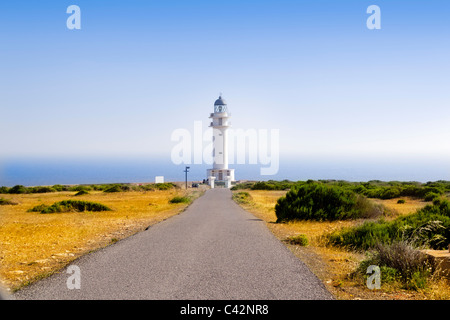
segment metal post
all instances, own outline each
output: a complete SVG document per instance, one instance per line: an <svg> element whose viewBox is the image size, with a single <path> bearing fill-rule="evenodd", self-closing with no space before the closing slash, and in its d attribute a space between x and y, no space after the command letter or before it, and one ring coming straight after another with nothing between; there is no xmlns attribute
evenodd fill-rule
<svg viewBox="0 0 450 320"><path fill-rule="evenodd" d="M185 185L186 191L188 187L187 186L187 177L188 169L191 167L186 167L185 172L184 170L185 174Z"/></svg>

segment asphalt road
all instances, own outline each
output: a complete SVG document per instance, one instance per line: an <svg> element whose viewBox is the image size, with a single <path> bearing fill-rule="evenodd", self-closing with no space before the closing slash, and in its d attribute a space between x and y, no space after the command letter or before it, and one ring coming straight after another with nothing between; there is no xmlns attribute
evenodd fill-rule
<svg viewBox="0 0 450 320"><path fill-rule="evenodd" d="M210 189L192 204L182 213L112 245L82 257L71 264L79 267L80 289L68 289L67 281L71 274L66 273L67 268L52 276L16 292L15 299L165 299L169 300L182 299L251 300L294 299L298 300L311 299L334 299L314 274L281 243L267 228L263 222L241 208L232 201L230 189Z"/></svg>

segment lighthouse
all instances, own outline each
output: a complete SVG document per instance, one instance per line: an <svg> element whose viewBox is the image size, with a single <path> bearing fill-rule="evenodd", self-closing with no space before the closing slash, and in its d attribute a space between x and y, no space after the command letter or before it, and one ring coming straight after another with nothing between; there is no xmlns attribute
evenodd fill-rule
<svg viewBox="0 0 450 320"><path fill-rule="evenodd" d="M220 95L214 104L214 113L211 113L209 117L211 121L210 125L213 129L213 149L212 153L213 161L213 168L207 170L207 174L208 182L213 189L216 182L219 185L225 185L225 187L230 188L232 181L235 181L234 174L234 169L228 169L228 144L227 129L231 126L229 119L231 115L228 111L226 102Z"/></svg>

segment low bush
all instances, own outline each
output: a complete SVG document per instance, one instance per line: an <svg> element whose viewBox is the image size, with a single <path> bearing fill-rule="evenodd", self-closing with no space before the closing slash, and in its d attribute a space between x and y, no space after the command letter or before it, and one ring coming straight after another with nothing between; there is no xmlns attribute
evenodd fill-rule
<svg viewBox="0 0 450 320"><path fill-rule="evenodd" d="M239 183L235 185L230 189L233 191L241 190L246 189L251 189L255 182L250 182L251 181L247 182Z"/></svg>
<svg viewBox="0 0 450 320"><path fill-rule="evenodd" d="M139 191L153 191L155 190L155 186L152 184L145 184L147 185L143 185L139 186Z"/></svg>
<svg viewBox="0 0 450 320"><path fill-rule="evenodd" d="M78 191L74 196L78 196L87 195L89 194L89 192L85 190L80 190L82 191Z"/></svg>
<svg viewBox="0 0 450 320"><path fill-rule="evenodd" d="M38 205L28 210L28 212L41 212L47 209L48 207L49 209L49 206L44 204L39 204L41 205Z"/></svg>
<svg viewBox="0 0 450 320"><path fill-rule="evenodd" d="M435 199L440 197L440 194L433 192L428 192L424 197L424 201L433 201Z"/></svg>
<svg viewBox="0 0 450 320"><path fill-rule="evenodd" d="M242 191L234 193L233 193L232 197L234 201L235 201L240 204L247 204L251 202L252 201L252 197L251 196L248 192Z"/></svg>
<svg viewBox="0 0 450 320"><path fill-rule="evenodd" d="M262 181L254 183L251 187L252 190L288 190L298 183L287 180L279 181L272 180L268 180L270 181Z"/></svg>
<svg viewBox="0 0 450 320"><path fill-rule="evenodd" d="M306 236L307 235L302 234L298 234L300 235L292 236L287 238L286 241L287 242L291 244L302 246L307 246L308 244L308 240Z"/></svg>
<svg viewBox="0 0 450 320"><path fill-rule="evenodd" d="M57 184L58 185L53 185L52 188L53 189L58 192L65 191L69 191L69 187L67 186L65 186Z"/></svg>
<svg viewBox="0 0 450 320"><path fill-rule="evenodd" d="M153 186L157 189L160 190L169 190L173 188L177 188L177 186L175 184L171 183L157 183Z"/></svg>
<svg viewBox="0 0 450 320"><path fill-rule="evenodd" d="M51 213L74 212L80 212L89 211L93 212L104 211L113 211L105 205L98 203L85 201L69 200L65 200L63 201L57 202L49 206L42 204L35 207L27 211L30 212Z"/></svg>
<svg viewBox="0 0 450 320"><path fill-rule="evenodd" d="M0 205L17 205L17 203L7 199L1 198L0 199Z"/></svg>
<svg viewBox="0 0 450 320"><path fill-rule="evenodd" d="M36 187L31 187L27 188L27 191L30 193L45 193L56 192L56 190L51 187L45 186L40 186Z"/></svg>
<svg viewBox="0 0 450 320"><path fill-rule="evenodd" d="M376 265L380 267L382 282L387 282L398 281L402 283L405 289L412 289L425 288L427 283L428 278L432 272L432 265L426 256L421 252L410 242L402 240L394 242L391 244L378 244L371 252L368 259L362 261L357 271L365 275L368 265Z"/></svg>
<svg viewBox="0 0 450 320"><path fill-rule="evenodd" d="M169 203L175 204L178 203L188 203L192 200L188 197L184 196L176 196L172 198L169 201Z"/></svg>
<svg viewBox="0 0 450 320"><path fill-rule="evenodd" d="M350 190L338 186L312 182L307 183L293 187L285 196L278 199L275 209L277 218L277 222L284 222L294 220L340 220L379 216L384 213L381 206L372 203L364 197Z"/></svg>
<svg viewBox="0 0 450 320"><path fill-rule="evenodd" d="M92 190L91 186L83 185L76 185L78 186L73 186L68 188L68 191L90 191Z"/></svg>
<svg viewBox="0 0 450 320"><path fill-rule="evenodd" d="M450 203L446 200L435 200L434 205L428 205L414 213L410 215L399 217L391 221L380 220L375 222L366 222L362 225L337 231L327 236L328 242L333 245L345 247L358 250L365 250L373 248L380 243L383 244L390 244L396 241L405 240L411 241L417 246L423 246L435 249L445 249L450 236Z"/></svg>
<svg viewBox="0 0 450 320"><path fill-rule="evenodd" d="M28 189L22 185L17 185L9 189L9 193L12 194L24 194L29 193Z"/></svg>
<svg viewBox="0 0 450 320"><path fill-rule="evenodd" d="M130 189L130 187L125 185L117 184L113 184L115 185L111 185L103 190L103 192L110 193L118 192L122 192L129 191Z"/></svg>
<svg viewBox="0 0 450 320"><path fill-rule="evenodd" d="M11 189L5 186L1 186L3 187L0 187L0 194L7 194L9 193L9 189Z"/></svg>
<svg viewBox="0 0 450 320"><path fill-rule="evenodd" d="M403 199L399 199L397 202L397 204L403 204L407 202Z"/></svg>

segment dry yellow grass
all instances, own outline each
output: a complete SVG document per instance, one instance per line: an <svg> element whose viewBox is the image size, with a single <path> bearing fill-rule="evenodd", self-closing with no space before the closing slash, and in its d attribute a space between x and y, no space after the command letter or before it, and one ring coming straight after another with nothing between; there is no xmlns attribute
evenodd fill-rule
<svg viewBox="0 0 450 320"><path fill-rule="evenodd" d="M375 202L383 205L394 213L390 218L394 218L398 216L412 213L424 207L432 202L426 202L420 199L416 199L408 197L402 197L404 198L399 198L384 200L374 199L370 199ZM400 199L406 200L404 204L400 204L396 202Z"/></svg>
<svg viewBox="0 0 450 320"><path fill-rule="evenodd" d="M187 204L169 204L168 199L185 192L178 190L162 191L104 193L99 191L86 195L74 197L75 192L63 192L40 194L12 195L2 195L2 197L18 203L18 205L8 205L0 206L0 278L6 287L13 290L53 272L61 268L81 255L109 244L144 229L148 226L168 218L184 210ZM50 204L67 199L91 201L100 203L110 207L114 211L44 214L26 211L39 204ZM201 191L190 191L192 197L200 196Z"/></svg>
<svg viewBox="0 0 450 320"><path fill-rule="evenodd" d="M252 202L239 204L245 209L264 221L277 238L283 241L293 235L304 234L308 238L309 246L302 247L285 242L286 246L311 269L332 293L339 299L450 299L450 287L448 281L439 279L432 281L427 290L415 291L409 291L403 290L398 287L385 286L380 290L369 290L361 280L350 278L349 274L355 271L360 262L366 257L362 254L333 247L327 247L321 240L323 235L345 227L356 226L365 220L334 221L330 222L300 221L285 223L276 223L275 206L277 199L284 195L287 191L273 191L245 190L252 196ZM391 210L393 214L389 219L401 215L412 213L428 204L420 200L406 198L406 204L397 204L398 199L382 200L373 200Z"/></svg>

